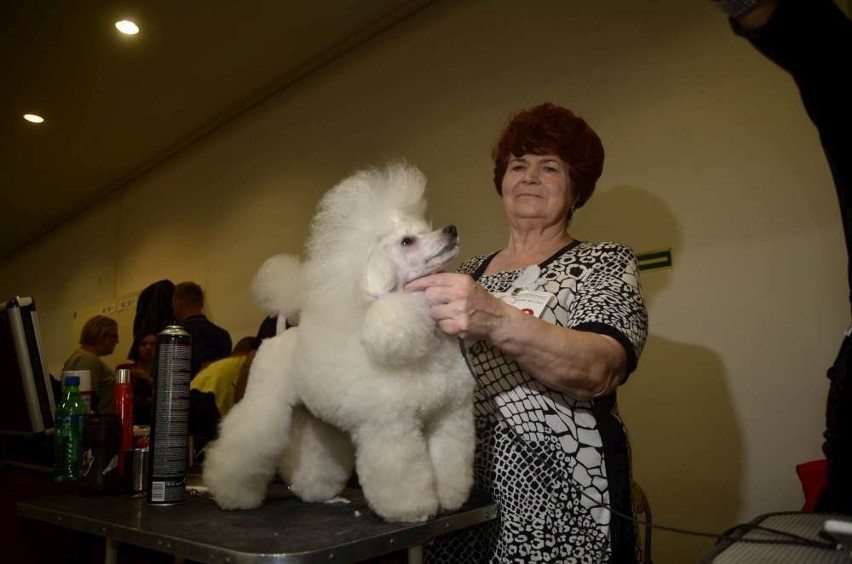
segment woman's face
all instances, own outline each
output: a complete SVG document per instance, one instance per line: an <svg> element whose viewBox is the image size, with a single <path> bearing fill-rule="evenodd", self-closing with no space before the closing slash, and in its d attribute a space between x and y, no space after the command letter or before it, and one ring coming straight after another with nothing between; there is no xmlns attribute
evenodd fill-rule
<svg viewBox="0 0 852 564"><path fill-rule="evenodd" d="M506 171L502 181L502 197L507 215L513 220L531 220L535 222L541 222L542 226L567 222L567 215L571 205L572 199L568 164L556 155L543 155L528 154L521 156L510 155Z"/></svg>
<svg viewBox="0 0 852 564"><path fill-rule="evenodd" d="M119 342L118 328L114 326L110 331L106 333L98 345L98 356L106 356L111 355L114 351L116 346Z"/></svg>
<svg viewBox="0 0 852 564"><path fill-rule="evenodd" d="M140 342L138 346L138 356L140 361L147 362L151 361L154 356L156 341L156 335L146 335Z"/></svg>

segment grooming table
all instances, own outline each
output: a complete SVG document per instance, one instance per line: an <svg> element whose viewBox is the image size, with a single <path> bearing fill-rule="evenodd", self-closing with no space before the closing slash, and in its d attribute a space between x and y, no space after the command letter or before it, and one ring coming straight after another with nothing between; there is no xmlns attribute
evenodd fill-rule
<svg viewBox="0 0 852 564"><path fill-rule="evenodd" d="M410 563L421 562L421 545L440 535L485 522L495 517L497 508L489 501L473 498L458 511L439 515L428 522L409 524L385 523L368 508L360 489L346 490L341 497L350 503L303 503L282 487L272 489L264 506L255 510L223 511L210 499L204 496L188 495L185 503L164 507L148 505L143 497L85 497L75 494L41 497L18 502L18 512L21 517L40 521L106 538L106 564L115 563L118 543L125 543L174 555L176 563L186 559L200 562L257 563L274 563L355 562L407 549Z"/></svg>

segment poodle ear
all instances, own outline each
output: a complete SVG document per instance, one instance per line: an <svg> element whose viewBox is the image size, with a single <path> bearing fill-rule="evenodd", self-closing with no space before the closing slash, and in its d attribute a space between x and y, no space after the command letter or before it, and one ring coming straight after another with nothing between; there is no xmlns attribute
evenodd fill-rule
<svg viewBox="0 0 852 564"><path fill-rule="evenodd" d="M371 300L381 298L395 289L397 284L397 279L393 264L385 251L379 246L375 246L371 252L368 258L362 281L362 289L367 297Z"/></svg>

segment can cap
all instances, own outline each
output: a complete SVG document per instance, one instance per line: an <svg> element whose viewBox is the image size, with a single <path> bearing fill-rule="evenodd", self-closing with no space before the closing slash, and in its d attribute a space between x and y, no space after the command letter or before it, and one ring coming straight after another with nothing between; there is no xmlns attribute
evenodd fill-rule
<svg viewBox="0 0 852 564"><path fill-rule="evenodd" d="M116 373L116 382L119 384L125 384L130 383L131 375L130 370L126 368L119 368Z"/></svg>

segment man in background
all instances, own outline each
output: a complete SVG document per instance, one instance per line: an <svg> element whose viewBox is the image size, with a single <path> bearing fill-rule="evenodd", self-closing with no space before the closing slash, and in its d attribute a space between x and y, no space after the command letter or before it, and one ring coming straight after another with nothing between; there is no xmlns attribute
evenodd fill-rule
<svg viewBox="0 0 852 564"><path fill-rule="evenodd" d="M846 243L848 276L852 302L852 82L848 79L852 66L852 22L832 0L714 0L730 17L734 32L748 40L760 53L791 75L799 89L805 110L818 131L835 185ZM852 514L852 323L845 330L838 355L828 374L830 385L827 403L823 451L827 460L827 484L816 507L818 511Z"/></svg>
<svg viewBox="0 0 852 564"><path fill-rule="evenodd" d="M193 282L180 282L175 288L172 301L175 315L178 322L192 337L192 357L191 374L193 378L207 363L227 357L231 353L232 343L231 337L227 331L211 322L202 312L204 307L204 297L202 289L199 285Z"/></svg>

